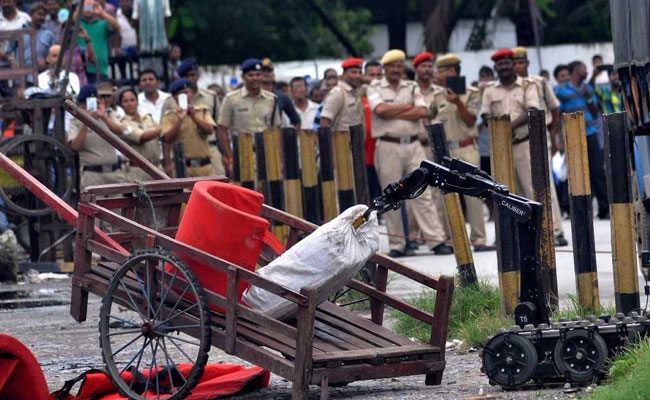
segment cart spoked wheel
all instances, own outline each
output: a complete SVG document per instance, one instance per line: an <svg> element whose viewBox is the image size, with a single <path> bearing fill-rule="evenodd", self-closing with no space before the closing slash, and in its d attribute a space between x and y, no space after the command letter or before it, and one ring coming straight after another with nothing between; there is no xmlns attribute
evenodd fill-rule
<svg viewBox="0 0 650 400"><path fill-rule="evenodd" d="M111 279L103 298L99 324L102 353L107 371L121 393L131 399L181 399L188 395L203 373L211 343L210 317L204 291L198 279L185 262L165 250L138 250L124 262Z"/></svg>
<svg viewBox="0 0 650 400"><path fill-rule="evenodd" d="M73 153L66 146L52 137L43 135L21 135L2 142L0 146L0 151L11 158L28 172L65 201L70 199L76 186L78 175ZM0 198L3 204L1 209L16 214L32 217L36 217L51 214L54 210L36 198L25 186L18 183L5 173L0 173Z"/></svg>

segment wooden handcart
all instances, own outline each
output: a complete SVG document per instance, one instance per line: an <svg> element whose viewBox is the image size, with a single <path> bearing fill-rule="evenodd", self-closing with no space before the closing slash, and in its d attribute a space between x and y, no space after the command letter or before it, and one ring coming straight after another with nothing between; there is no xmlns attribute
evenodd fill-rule
<svg viewBox="0 0 650 400"><path fill-rule="evenodd" d="M454 286L452 278L445 276L429 277L380 254L374 255L371 260L377 267L374 287L354 279L347 285L371 298L371 320L331 303L315 304L313 290L305 287L299 292L280 286L245 269L175 240L174 236L181 216L181 205L187 202L193 185L202 179L176 179L144 183L144 188L152 202L139 200L136 193L143 188L135 184L106 185L89 188L82 194L79 206L71 314L79 322L86 320L88 293L103 296L100 324L102 350L108 371L122 391L136 398L143 388L134 389L125 371L154 368L161 371L183 362L193 365L192 370L180 387L177 381L174 395L164 394L169 389L168 374L159 374L144 383L164 398L182 398L196 382L207 360L207 353L211 345L266 369L293 382L293 399L308 399L309 385L320 385L322 399L327 397L328 385L340 385L359 380L425 374L427 385L440 384L445 364L445 349L449 311ZM291 301L300 307L295 321L281 321L270 318L237 302L237 288L241 279ZM385 292L389 270L437 290L434 314L415 307ZM432 325L430 342L421 345L382 327L385 306L394 308ZM201 262L228 274L228 295L224 296L204 290L188 266L176 254ZM261 216L291 227L287 247L291 247L303 234L312 232L317 226L265 205ZM152 206L156 211L165 208L167 217L156 230L142 225L133 219L136 214L149 212ZM117 248L96 235L94 227L97 221L112 226L113 232L107 235L122 248ZM277 256L268 246L262 252L258 264L265 265ZM103 259L95 264L91 262L93 252ZM131 252L136 241L145 248Z"/></svg>
<svg viewBox="0 0 650 400"><path fill-rule="evenodd" d="M423 374L427 385L440 384L445 366L445 348L449 315L454 285L453 278L448 276L428 276L378 253L369 260L376 268L372 285L353 279L346 286L369 296L372 316L368 319L330 302L316 304L314 288L303 288L298 292L277 284L252 272L175 239L184 207L196 182L208 180L226 181L225 177L169 179L111 133L103 130L84 112L68 101L66 108L151 175L161 179L139 184L120 184L89 187L81 194L77 212L0 152L0 165L37 197L76 227L75 267L72 282L71 314L79 323L86 319L89 292L103 298L100 313L100 342L107 371L121 392L131 398L179 399L188 395L203 373L211 345L293 382L292 399L307 399L310 385L321 386L321 398L328 398L328 385L343 385L354 381ZM243 281L286 299L298 305L297 318L287 321L273 319L238 302L239 283ZM389 270L437 291L433 313L419 309L386 292ZM396 334L382 326L386 306L401 311L432 326L428 344L420 344ZM264 204L260 216L276 224L289 226L287 249L318 226ZM188 265L183 259L207 265L226 279L227 294L223 295L206 290ZM270 246L264 246L257 262L263 267L277 256Z"/></svg>

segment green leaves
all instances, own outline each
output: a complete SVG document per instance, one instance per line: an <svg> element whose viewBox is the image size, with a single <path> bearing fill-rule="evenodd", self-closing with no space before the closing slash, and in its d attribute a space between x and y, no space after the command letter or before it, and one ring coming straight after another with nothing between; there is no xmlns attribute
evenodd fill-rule
<svg viewBox="0 0 650 400"><path fill-rule="evenodd" d="M183 57L196 56L202 64L237 64L249 57L268 57L275 61L305 59L320 57L340 58L346 56L344 48L307 3L302 0L249 0L245 2L233 0L200 0L188 1L172 0L172 17L169 28L170 41L179 42L184 50ZM316 0L341 31L356 47L363 55L372 52L372 45L369 39L371 31L371 14L369 10L359 7L352 8L347 6L343 0Z"/></svg>

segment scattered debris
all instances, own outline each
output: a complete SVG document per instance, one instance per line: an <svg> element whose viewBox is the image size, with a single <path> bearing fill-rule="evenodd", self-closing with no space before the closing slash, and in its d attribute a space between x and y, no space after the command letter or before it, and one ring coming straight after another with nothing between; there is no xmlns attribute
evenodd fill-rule
<svg viewBox="0 0 650 400"><path fill-rule="evenodd" d="M4 233L0 234L0 281L7 281L16 282L17 280L18 263L17 240L14 233L11 229L7 229Z"/></svg>

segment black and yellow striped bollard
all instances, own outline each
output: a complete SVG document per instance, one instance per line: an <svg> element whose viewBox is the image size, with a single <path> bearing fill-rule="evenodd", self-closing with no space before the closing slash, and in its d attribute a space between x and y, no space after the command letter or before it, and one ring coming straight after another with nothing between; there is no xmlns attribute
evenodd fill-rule
<svg viewBox="0 0 650 400"><path fill-rule="evenodd" d="M498 271L502 313L506 315L512 315L519 301L520 283L520 271L518 259L518 242L516 222L512 219L504 216L498 208L495 217L496 241L497 249ZM512 142L512 133L510 117L508 114L492 117L488 121L488 126L490 141L491 172L496 181L507 186L514 193L515 181Z"/></svg>
<svg viewBox="0 0 650 400"><path fill-rule="evenodd" d="M295 128L290 127L282 129L282 137L284 152L285 179L286 197L286 211L293 215L303 218L303 198L300 172L299 168L298 145L297 134Z"/></svg>
<svg viewBox="0 0 650 400"><path fill-rule="evenodd" d="M299 134L299 138L302 182L304 198L304 215L306 220L313 223L320 223L321 218L320 213L320 208L321 201L318 183L318 170L316 156L317 134L312 130L301 130Z"/></svg>
<svg viewBox="0 0 650 400"><path fill-rule="evenodd" d="M337 191L338 196L339 208L342 211L355 205L354 176L350 138L350 133L347 131L339 131L334 133L334 147L335 167Z"/></svg>
<svg viewBox="0 0 650 400"><path fill-rule="evenodd" d="M460 201L460 197L458 193L448 192L443 192L443 198L450 226L452 240L457 266L460 285L463 286L478 285L478 281L470 244L465 223L465 218ZM434 162L438 163L442 162L443 157L449 156L446 137L443 124L440 123L436 124L427 125L427 131L431 148L433 154Z"/></svg>
<svg viewBox="0 0 650 400"><path fill-rule="evenodd" d="M281 150L282 142L280 136L280 128L267 129L263 132L264 144L264 150L266 165L266 177L271 199L270 203L273 208L286 211L285 194L285 190L283 176L283 166L281 156ZM285 243L288 235L288 227L285 225L276 224L271 227L274 234L282 243Z"/></svg>
<svg viewBox="0 0 650 400"><path fill-rule="evenodd" d="M616 311L627 314L640 307L639 288L639 282L636 263L636 244L635 215L633 193L633 183L631 166L633 154L630 147L631 135L628 129L626 112L603 115L605 134L605 155L606 177L610 210L610 218L612 241Z"/></svg>
<svg viewBox="0 0 650 400"><path fill-rule="evenodd" d="M576 287L579 304L589 310L596 311L600 308L597 268L595 253L592 201L584 114L581 112L562 115L565 137L565 143L569 184L574 266L576 277Z"/></svg>
<svg viewBox="0 0 650 400"><path fill-rule="evenodd" d="M370 204L371 199L370 198L367 173L365 147L365 134L363 125L354 125L349 128L350 132L351 148L351 153L353 157L354 182L356 203L361 204Z"/></svg>
<svg viewBox="0 0 650 400"><path fill-rule="evenodd" d="M330 127L319 127L318 132L318 137L320 156L320 169L323 212L323 223L328 222L337 216L337 203L336 188L334 172L334 166L332 158L333 153L332 144L332 133Z"/></svg>
<svg viewBox="0 0 650 400"><path fill-rule="evenodd" d="M542 216L539 246L540 273L544 300L544 304L551 307L548 311L556 310L558 306L558 293L554 237L554 225L552 209L552 202L549 159L545 114L544 110L528 110L529 143L531 160L531 171L534 200L542 204Z"/></svg>
<svg viewBox="0 0 650 400"><path fill-rule="evenodd" d="M255 167L254 144L253 134L242 132L237 137L237 153L236 151L237 158L236 162L239 170L239 179L237 181L244 187L255 190Z"/></svg>

